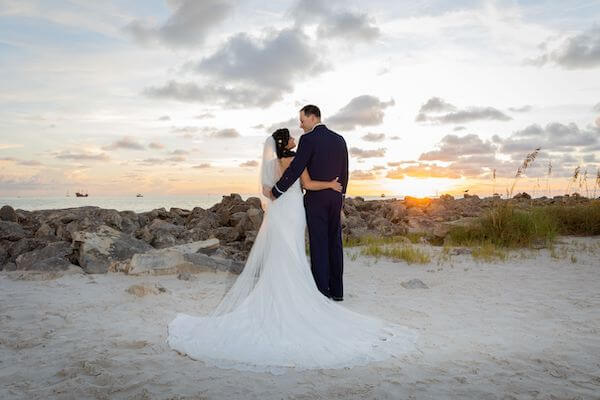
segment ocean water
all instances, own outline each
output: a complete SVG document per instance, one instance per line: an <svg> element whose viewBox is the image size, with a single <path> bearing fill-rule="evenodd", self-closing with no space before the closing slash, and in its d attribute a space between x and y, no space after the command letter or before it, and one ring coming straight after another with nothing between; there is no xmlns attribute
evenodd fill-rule
<svg viewBox="0 0 600 400"><path fill-rule="evenodd" d="M173 207L191 210L195 207L209 208L222 200L223 195L167 196L152 196L148 195L143 197L127 196L98 196L78 197L72 196L68 197L64 196L60 197L18 197L0 198L0 206L5 205L10 205L15 209L32 210L57 209L86 206L96 206L107 209L115 209L119 211L131 210L139 213L163 207L168 210ZM251 196L249 195L242 195L243 200Z"/></svg>
<svg viewBox="0 0 600 400"><path fill-rule="evenodd" d="M115 209L119 211L131 210L139 213L163 207L168 210L173 207L191 210L195 207L209 208L222 200L223 195L200 195L190 196L172 195L170 196L146 196L138 198L134 196L120 196L112 197L96 196L82 197L78 198L73 196L67 197L0 197L0 207L4 205L9 205L15 209L31 210L58 209L85 206L96 206L107 209ZM379 199L379 196L363 196L366 200ZM250 197L257 196L254 194L248 195L240 194L244 200Z"/></svg>

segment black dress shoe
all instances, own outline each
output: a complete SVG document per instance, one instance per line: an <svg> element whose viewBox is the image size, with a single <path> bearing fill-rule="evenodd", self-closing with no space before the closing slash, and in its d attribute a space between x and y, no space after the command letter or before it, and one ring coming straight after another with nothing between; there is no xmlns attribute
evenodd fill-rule
<svg viewBox="0 0 600 400"><path fill-rule="evenodd" d="M331 298L335 301L343 301L343 297L332 296Z"/></svg>

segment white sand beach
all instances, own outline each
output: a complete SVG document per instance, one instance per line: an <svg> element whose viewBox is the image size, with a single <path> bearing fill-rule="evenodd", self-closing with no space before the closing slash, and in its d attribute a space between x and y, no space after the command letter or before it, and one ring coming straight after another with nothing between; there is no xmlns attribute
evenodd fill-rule
<svg viewBox="0 0 600 400"><path fill-rule="evenodd" d="M179 312L203 315L215 306L236 275L220 272L199 273L186 282L173 275L135 277L117 273L90 275L75 273L56 278L17 271L0 273L0 399L401 399L600 399L600 238L560 238L553 257L548 249L512 251L507 261L476 262L471 255L441 256L441 248L423 245L433 256L427 266L351 255L359 249L346 249L345 307L400 323L418 330L420 353L359 368L332 370L292 371L280 376L210 368L170 349L165 342L168 322ZM165 288L141 297L125 291L135 283ZM400 283L419 278L428 288L405 289Z"/></svg>

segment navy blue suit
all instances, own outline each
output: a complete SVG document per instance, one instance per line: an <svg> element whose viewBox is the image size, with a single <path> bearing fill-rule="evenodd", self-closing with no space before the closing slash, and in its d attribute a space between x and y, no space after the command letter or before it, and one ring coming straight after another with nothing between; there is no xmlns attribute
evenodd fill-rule
<svg viewBox="0 0 600 400"><path fill-rule="evenodd" d="M297 152L294 159L273 188L271 193L277 198L284 192L297 180L306 167L312 180L325 181L330 181L338 177L342 187L342 193L329 189L314 191L307 190L304 196L304 200L310 243L311 270L319 291L326 296L343 297L343 260L342 237L340 214L348 181L348 154L345 139L322 124L314 127L312 131L304 134L300 138Z"/></svg>

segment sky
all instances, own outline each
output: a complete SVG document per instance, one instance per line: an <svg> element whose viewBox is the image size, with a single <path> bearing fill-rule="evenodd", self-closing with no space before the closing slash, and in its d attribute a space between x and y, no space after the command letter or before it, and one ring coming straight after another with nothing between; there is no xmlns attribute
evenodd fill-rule
<svg viewBox="0 0 600 400"><path fill-rule="evenodd" d="M537 196L577 192L600 195L600 112L600 1L427 1L281 0L268 2L252 0L107 0L99 3L82 0L0 0L0 196L59 196L82 189L94 196L225 194L235 192L249 195L258 191L258 170L263 141L278 127L287 127L298 138L298 110L307 103L319 105L326 126L345 137L350 155L349 195L393 195L488 194L525 191ZM516 176L525 158L533 152L536 158Z"/></svg>

